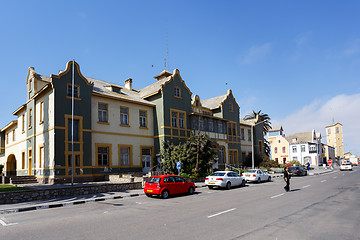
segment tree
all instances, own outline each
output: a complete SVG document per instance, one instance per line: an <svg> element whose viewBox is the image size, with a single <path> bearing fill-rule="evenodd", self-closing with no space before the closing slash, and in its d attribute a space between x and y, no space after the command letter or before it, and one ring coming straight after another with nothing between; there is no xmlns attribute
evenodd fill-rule
<svg viewBox="0 0 360 240"><path fill-rule="evenodd" d="M207 135L200 135L199 140L197 136L192 136L185 141L187 142L177 145L163 141L162 146L160 153L161 158L161 162L160 166L163 171L170 174L177 174L176 162L181 161L181 173L185 173L189 175L197 175L204 176L210 171L211 167L217 160L217 156L216 152L212 149L212 142ZM195 171L197 160L198 160L198 164L198 168L196 172ZM197 158L197 152L198 154L198 159Z"/></svg>
<svg viewBox="0 0 360 240"><path fill-rule="evenodd" d="M271 118L267 115L269 114L261 113L261 109L257 112L253 110L252 109L252 113L245 116L244 119L245 120L250 120L254 119L258 120L254 124L262 122L262 133L264 137L272 127L271 126L271 121L270 123ZM265 139L263 139L264 145L264 152L266 156L270 156L270 149L269 142Z"/></svg>

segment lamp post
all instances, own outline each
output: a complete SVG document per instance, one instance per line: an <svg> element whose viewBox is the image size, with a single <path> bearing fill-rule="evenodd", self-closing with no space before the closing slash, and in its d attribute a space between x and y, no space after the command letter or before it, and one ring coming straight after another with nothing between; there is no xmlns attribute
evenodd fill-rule
<svg viewBox="0 0 360 240"><path fill-rule="evenodd" d="M254 163L254 138L255 140L254 135L254 130L255 126L266 121L267 120L263 120L263 121L256 123L251 127L252 143L252 169L254 169L255 168Z"/></svg>

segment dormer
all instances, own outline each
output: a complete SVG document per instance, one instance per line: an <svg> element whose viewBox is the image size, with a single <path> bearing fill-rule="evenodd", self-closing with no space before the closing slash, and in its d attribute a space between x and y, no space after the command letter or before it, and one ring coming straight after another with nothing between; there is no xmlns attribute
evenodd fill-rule
<svg viewBox="0 0 360 240"><path fill-rule="evenodd" d="M113 85L112 85L105 86L106 89L112 92L116 93L121 94L121 87Z"/></svg>
<svg viewBox="0 0 360 240"><path fill-rule="evenodd" d="M166 78L172 75L170 72L165 69L166 70L164 70L159 74L153 77L158 81L163 80L161 79Z"/></svg>

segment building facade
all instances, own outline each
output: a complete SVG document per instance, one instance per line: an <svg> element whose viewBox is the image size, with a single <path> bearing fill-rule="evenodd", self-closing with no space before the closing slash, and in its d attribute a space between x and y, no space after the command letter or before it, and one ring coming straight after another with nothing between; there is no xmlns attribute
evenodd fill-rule
<svg viewBox="0 0 360 240"><path fill-rule="evenodd" d="M257 131L251 132L251 123L244 122L240 125L240 109L230 89L226 94L202 101L198 95L192 97L192 93L182 79L177 69L172 73L165 70L155 77L154 83L139 90L132 88L132 79L125 80L124 85L115 84L83 76L77 63L71 61L66 64L66 69L48 77L37 74L34 68L29 68L28 75L26 80L27 92L26 102L12 114L17 118L0 130L0 164L5 165L5 175L34 175L43 183L67 182L74 176L75 181L83 181L102 180L108 174L127 172L149 172L157 165L162 141L168 141L176 144L182 142L191 135L206 134L214 141L214 148L218 154L218 168L223 169L227 165L242 165L247 155L252 153L249 147L252 140L255 151L262 151L257 143L264 139Z"/></svg>
<svg viewBox="0 0 360 240"><path fill-rule="evenodd" d="M274 138L273 138L270 146L271 150L271 159L278 162L280 164L285 164L290 162L289 153L289 143L287 139L282 135L279 135Z"/></svg>
<svg viewBox="0 0 360 240"><path fill-rule="evenodd" d="M340 123L336 123L336 124L329 126L326 127L326 133L327 141L327 145L331 146L335 148L335 153L336 157L342 157L344 156L344 152L343 135L342 124Z"/></svg>
<svg viewBox="0 0 360 240"><path fill-rule="evenodd" d="M303 165L309 162L313 166L318 166L323 164L323 159L321 159L321 135L314 130L311 132L298 133L287 136L286 138L289 143L289 153L290 161L299 161Z"/></svg>

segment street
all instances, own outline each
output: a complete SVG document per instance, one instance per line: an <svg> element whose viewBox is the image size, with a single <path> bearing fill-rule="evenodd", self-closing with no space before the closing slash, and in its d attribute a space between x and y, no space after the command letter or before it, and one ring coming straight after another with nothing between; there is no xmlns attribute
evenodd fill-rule
<svg viewBox="0 0 360 240"><path fill-rule="evenodd" d="M285 192L283 188L284 184L282 178L277 178L272 181L258 184L248 183L245 187L226 190L198 188L195 194L190 196L185 195L172 197L168 199L150 198L143 195L138 197L98 202L82 205L77 205L59 208L0 215L0 239L135 239L284 239L360 239L357 227L360 221L360 186L359 182L360 172L356 166L353 171L347 172L336 171L326 174L312 176L291 178L291 192Z"/></svg>

